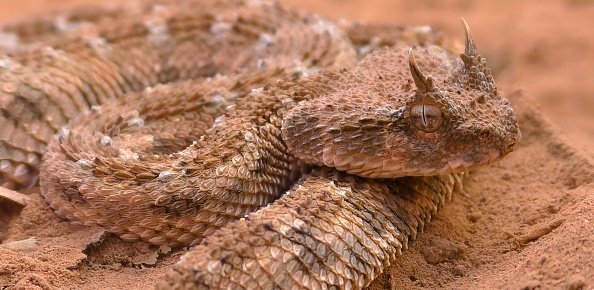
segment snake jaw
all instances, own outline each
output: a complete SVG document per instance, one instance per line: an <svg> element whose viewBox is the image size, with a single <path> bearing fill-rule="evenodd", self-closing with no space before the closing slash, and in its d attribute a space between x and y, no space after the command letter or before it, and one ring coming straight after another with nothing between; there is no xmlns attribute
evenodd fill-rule
<svg viewBox="0 0 594 290"><path fill-rule="evenodd" d="M480 166L486 166L491 164L501 159L502 155L500 151L496 149L492 148L486 152L482 152L482 156L473 158L469 156L464 155L460 155L450 159L447 162L441 169L431 173L433 174L444 174L464 172L468 171ZM477 160L479 161L473 161L473 159Z"/></svg>

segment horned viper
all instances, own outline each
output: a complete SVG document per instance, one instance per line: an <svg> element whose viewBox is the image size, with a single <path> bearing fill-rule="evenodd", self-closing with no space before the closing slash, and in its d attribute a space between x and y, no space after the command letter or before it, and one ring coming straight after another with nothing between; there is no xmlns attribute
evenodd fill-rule
<svg viewBox="0 0 594 290"><path fill-rule="evenodd" d="M465 50L458 59L440 47L428 45L413 48L400 44L374 51L358 63L359 52L342 29L319 17L272 2L228 0L210 1L188 0L167 6L150 5L136 16L71 32L37 34L41 41L2 59L0 106L2 115L0 180L5 187L20 189L36 184L39 172L42 194L58 215L73 222L104 227L128 241L144 240L157 245L195 246L159 284L159 288L236 288L291 289L362 288L380 274L461 184L463 172L497 161L512 151L521 136L510 102L500 95L484 58L480 56L465 22Z"/></svg>

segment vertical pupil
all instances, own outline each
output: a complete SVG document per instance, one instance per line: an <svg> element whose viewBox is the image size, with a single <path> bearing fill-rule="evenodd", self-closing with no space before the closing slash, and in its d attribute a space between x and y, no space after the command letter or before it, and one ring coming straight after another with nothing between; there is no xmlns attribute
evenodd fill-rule
<svg viewBox="0 0 594 290"><path fill-rule="evenodd" d="M410 112L412 118L412 122L414 126L426 132L433 132L438 130L441 126L443 122L443 114L441 110L437 107L433 105L427 104L417 104L412 107Z"/></svg>
<svg viewBox="0 0 594 290"><path fill-rule="evenodd" d="M428 124L425 112L425 106L423 103L422 107L421 112L423 123L426 127Z"/></svg>

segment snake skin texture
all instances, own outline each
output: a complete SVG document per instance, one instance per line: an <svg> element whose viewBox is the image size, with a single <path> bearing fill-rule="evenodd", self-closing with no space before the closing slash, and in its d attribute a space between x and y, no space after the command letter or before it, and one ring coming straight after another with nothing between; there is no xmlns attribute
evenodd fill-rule
<svg viewBox="0 0 594 290"><path fill-rule="evenodd" d="M141 6L130 12L104 9L74 12L62 16L7 26L4 32L14 34L21 42L4 50L9 54L0 60L0 185L20 191L40 184L42 195L56 214L74 223L101 226L129 242L142 240L172 247L194 246L157 285L158 289L363 289L389 265L461 185L466 171L493 163L511 152L521 136L510 102L500 95L484 58L479 54L467 24L464 52L456 57L455 46L427 28L332 23L317 16L273 2L229 0L189 0Z"/></svg>

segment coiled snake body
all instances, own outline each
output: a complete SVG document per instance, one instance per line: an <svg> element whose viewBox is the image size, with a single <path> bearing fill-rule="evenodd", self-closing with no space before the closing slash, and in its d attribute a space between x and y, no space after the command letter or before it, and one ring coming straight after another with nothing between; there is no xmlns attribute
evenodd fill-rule
<svg viewBox="0 0 594 290"><path fill-rule="evenodd" d="M154 6L138 18L122 20L110 28L104 25L84 37L77 35L48 36L44 42L53 46L29 50L3 60L1 104L3 132L0 142L3 157L0 175L4 186L19 189L35 184L38 168L43 196L58 215L74 222L101 226L129 241L144 240L157 245L195 246L158 285L162 288L207 288L292 289L363 288L382 272L461 183L461 172L492 163L511 152L520 134L511 104L498 93L485 60L478 53L467 25L465 50L458 59L436 46L411 48L402 45L376 50L357 63L358 55L349 38L336 26L315 16L273 3L254 1L188 1L163 8Z"/></svg>

